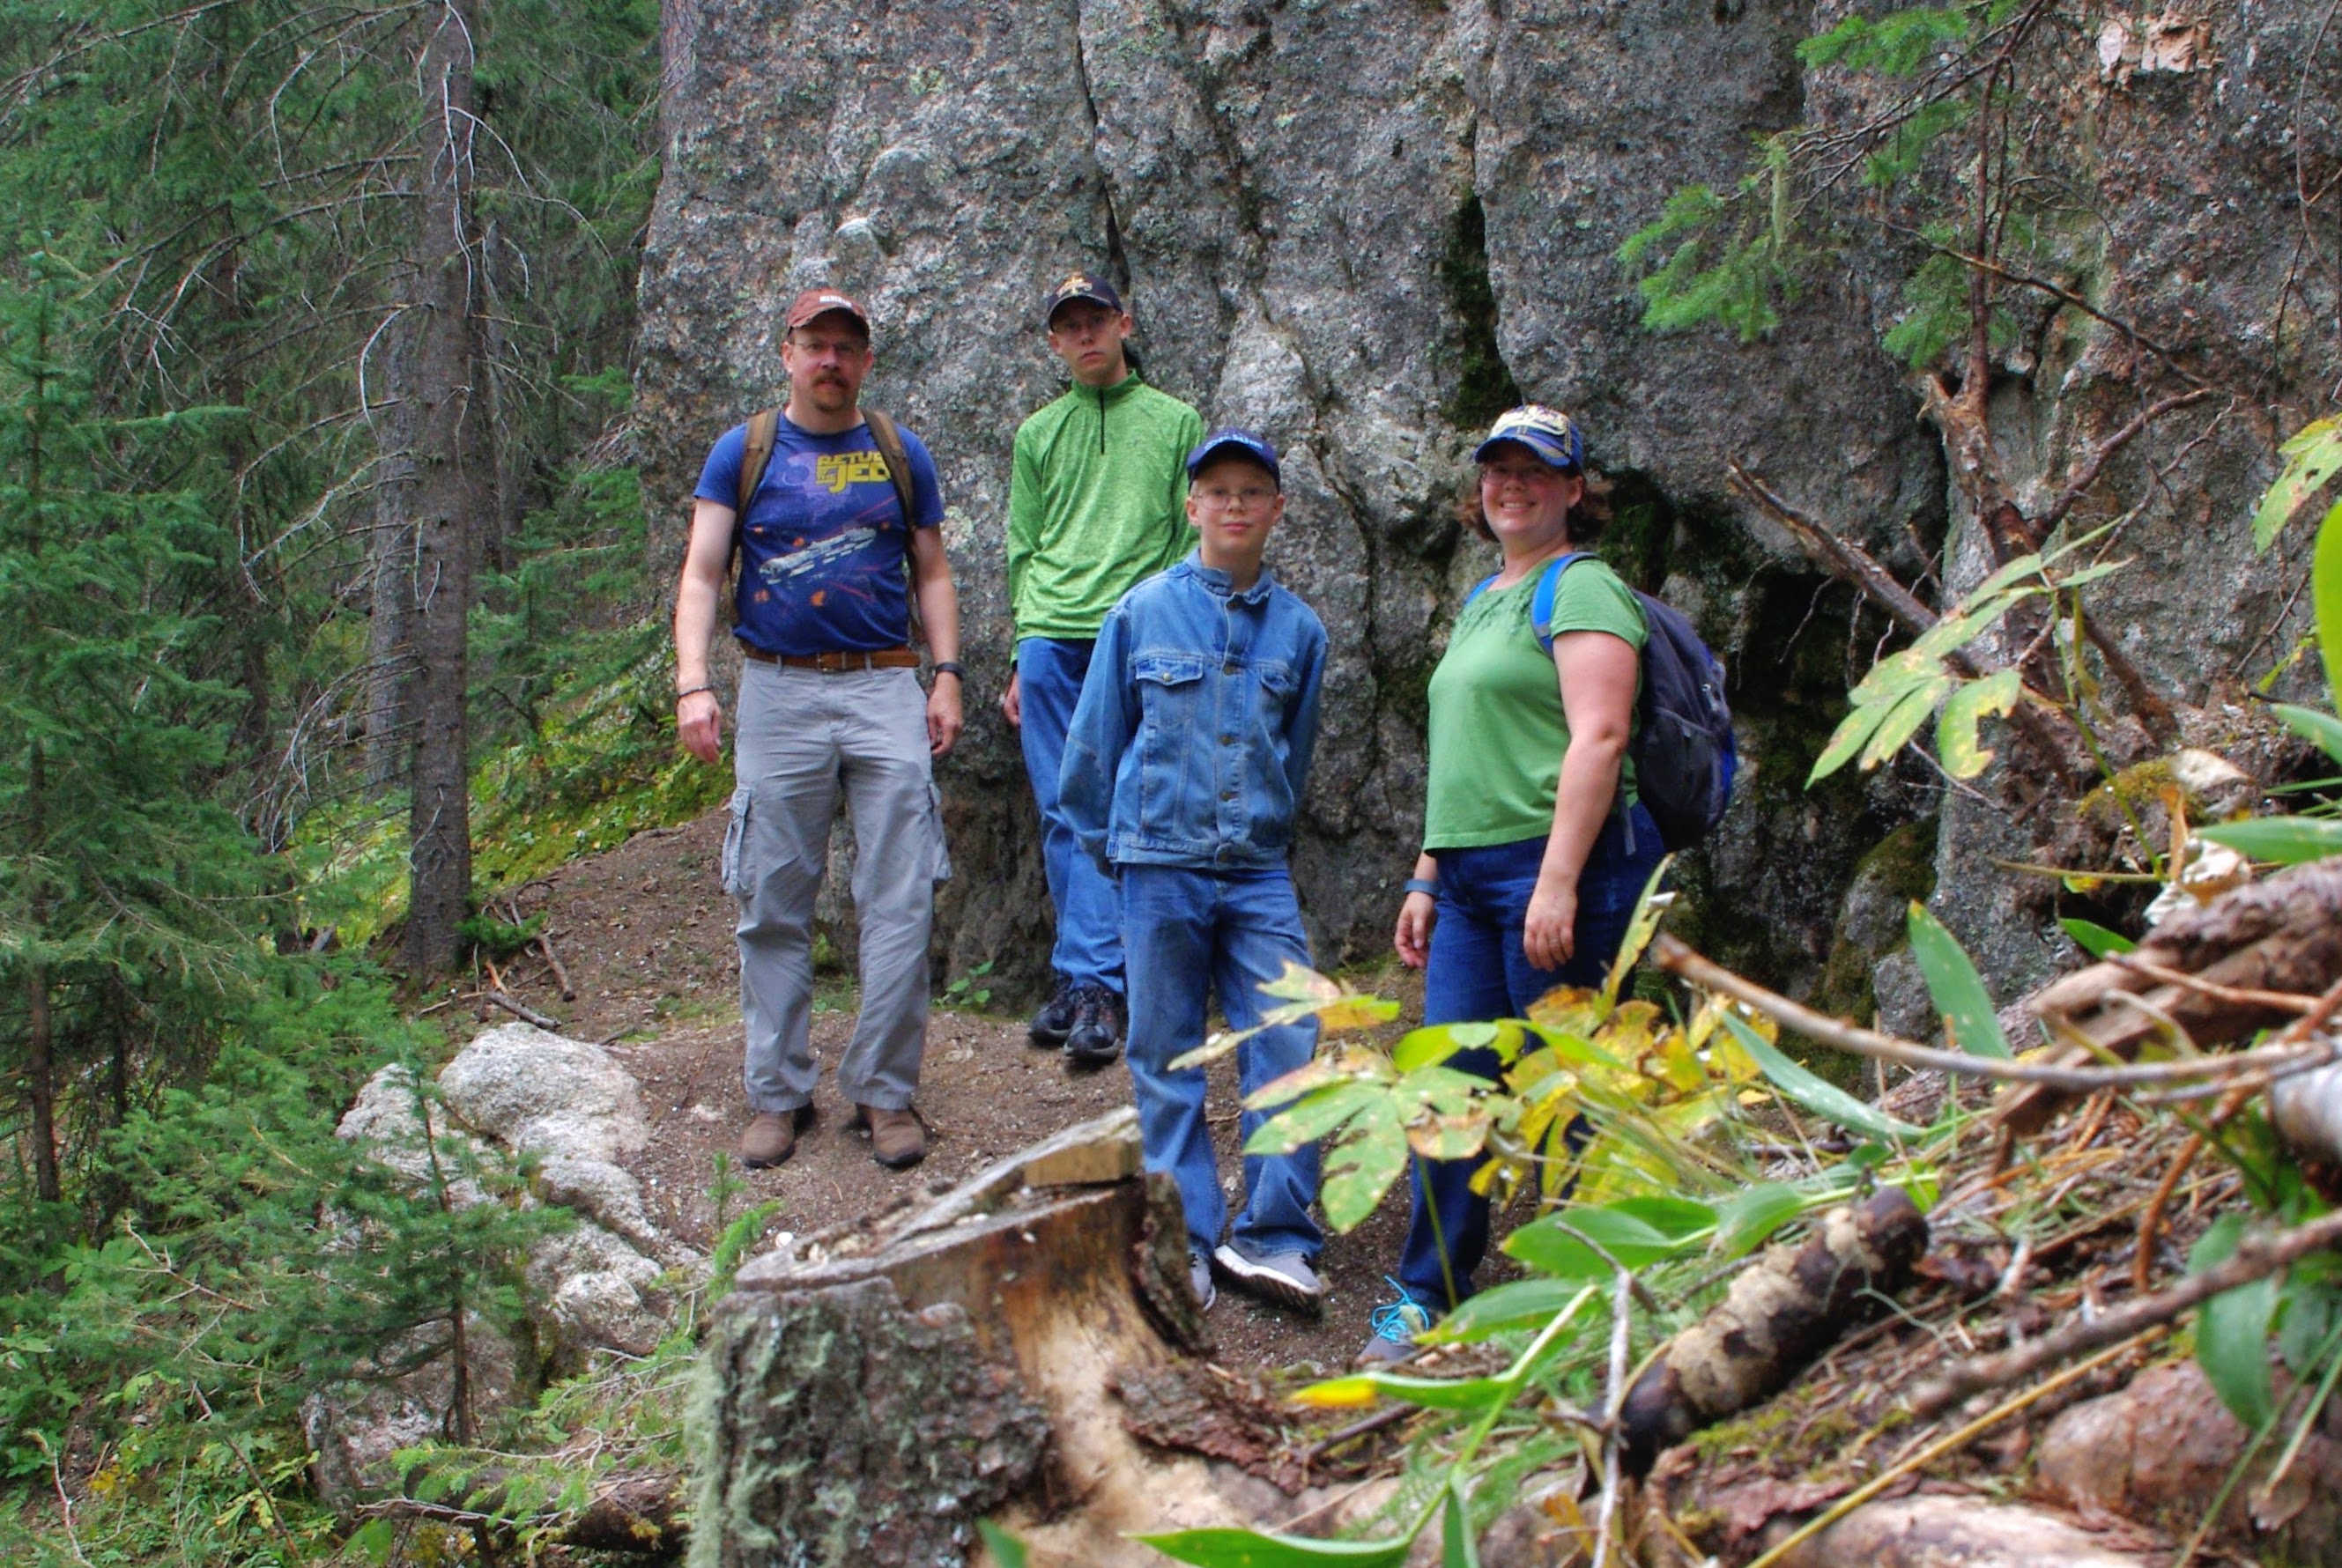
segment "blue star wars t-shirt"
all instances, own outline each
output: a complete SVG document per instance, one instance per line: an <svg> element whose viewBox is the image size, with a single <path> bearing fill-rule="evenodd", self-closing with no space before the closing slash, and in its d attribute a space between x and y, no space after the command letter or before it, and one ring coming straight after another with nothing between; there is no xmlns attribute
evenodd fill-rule
<svg viewBox="0 0 2342 1568"><path fill-rule="evenodd" d="M778 420L774 451L739 531L741 559L736 602L736 634L745 644L777 656L897 647L908 641L907 534L887 465L866 424L836 435L808 433L784 417ZM716 441L694 493L699 498L736 507L746 439L745 423ZM944 509L934 462L918 436L898 425L910 466L916 526L939 527Z"/></svg>

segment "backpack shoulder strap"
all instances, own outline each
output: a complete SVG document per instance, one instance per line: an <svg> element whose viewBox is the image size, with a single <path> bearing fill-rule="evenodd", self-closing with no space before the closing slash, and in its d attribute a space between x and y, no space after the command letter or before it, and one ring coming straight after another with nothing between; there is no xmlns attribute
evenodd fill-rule
<svg viewBox="0 0 2342 1568"><path fill-rule="evenodd" d="M772 407L753 415L747 424L746 444L738 480L736 518L743 518L768 465L776 444L779 410Z"/></svg>
<svg viewBox="0 0 2342 1568"><path fill-rule="evenodd" d="M900 505L906 533L906 544L916 524L914 487L906 448L900 432L891 417L879 409L866 406L860 410L885 461Z"/></svg>
<svg viewBox="0 0 2342 1568"><path fill-rule="evenodd" d="M767 468L776 444L779 410L772 407L755 414L747 423L746 441L737 484L731 551L726 562L738 557L745 524L750 503Z"/></svg>
<svg viewBox="0 0 2342 1568"><path fill-rule="evenodd" d="M1533 629L1540 644L1550 654L1553 643L1552 622L1560 578L1567 568L1578 562L1593 558L1588 552L1571 552L1555 558L1544 570L1533 595L1531 609Z"/></svg>
<svg viewBox="0 0 2342 1568"><path fill-rule="evenodd" d="M1496 574L1484 578L1466 593L1463 604L1469 604L1487 590L1496 579Z"/></svg>

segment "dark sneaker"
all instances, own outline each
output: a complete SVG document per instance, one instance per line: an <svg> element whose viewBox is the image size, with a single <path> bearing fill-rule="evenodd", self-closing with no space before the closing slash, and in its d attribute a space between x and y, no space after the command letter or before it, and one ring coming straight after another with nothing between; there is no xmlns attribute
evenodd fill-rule
<svg viewBox="0 0 2342 1568"><path fill-rule="evenodd" d="M1415 1336L1431 1327L1431 1314L1402 1287L1386 1277L1386 1281L1396 1293L1396 1300L1376 1306L1370 1317L1371 1335L1354 1357L1355 1364L1369 1370L1395 1365L1411 1358L1416 1353Z"/></svg>
<svg viewBox="0 0 2342 1568"><path fill-rule="evenodd" d="M1076 1023L1076 1006L1075 988L1063 976L1057 976L1049 998L1035 1014L1028 1024L1028 1037L1032 1045L1051 1049L1062 1049Z"/></svg>
<svg viewBox="0 0 2342 1568"><path fill-rule="evenodd" d="M1216 1297L1210 1258L1201 1246L1190 1246L1190 1279L1191 1288L1201 1311L1209 1312Z"/></svg>
<svg viewBox="0 0 2342 1568"><path fill-rule="evenodd" d="M1076 990L1076 1019L1064 1048L1072 1064L1089 1069L1112 1063L1120 1053L1128 1023L1125 997L1103 986L1085 986Z"/></svg>
<svg viewBox="0 0 2342 1568"><path fill-rule="evenodd" d="M921 1162L927 1154L927 1135L922 1120L915 1108L893 1109L857 1105L852 1126L858 1130L866 1130L871 1139L873 1159L889 1169L906 1169Z"/></svg>
<svg viewBox="0 0 2342 1568"><path fill-rule="evenodd" d="M809 1104L784 1113L760 1113L755 1116L740 1140L739 1154L743 1164L749 1169L771 1168L786 1162L793 1154L798 1135L815 1118L813 1107Z"/></svg>
<svg viewBox="0 0 2342 1568"><path fill-rule="evenodd" d="M1263 1301L1313 1315L1323 1313L1325 1287L1306 1257L1298 1252L1266 1253L1240 1239L1220 1245L1212 1255L1213 1270L1235 1288Z"/></svg>

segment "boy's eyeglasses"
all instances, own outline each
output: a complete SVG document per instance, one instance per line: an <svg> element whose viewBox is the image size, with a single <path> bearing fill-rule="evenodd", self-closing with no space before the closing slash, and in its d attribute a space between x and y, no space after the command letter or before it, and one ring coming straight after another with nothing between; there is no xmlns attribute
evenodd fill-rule
<svg viewBox="0 0 2342 1568"><path fill-rule="evenodd" d="M1263 507L1270 504L1277 494L1272 487L1252 486L1232 489L1211 486L1196 488L1193 493L1199 500L1215 505L1226 506L1241 502L1246 507Z"/></svg>

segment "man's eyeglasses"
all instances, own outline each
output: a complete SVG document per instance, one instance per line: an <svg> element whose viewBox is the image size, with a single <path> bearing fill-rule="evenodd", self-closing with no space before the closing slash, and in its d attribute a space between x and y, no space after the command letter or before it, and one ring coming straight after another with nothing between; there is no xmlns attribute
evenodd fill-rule
<svg viewBox="0 0 2342 1568"><path fill-rule="evenodd" d="M1275 489L1264 486L1250 486L1230 489L1216 486L1197 487L1193 493L1201 501L1223 507L1240 503L1248 508L1267 506L1278 494Z"/></svg>

